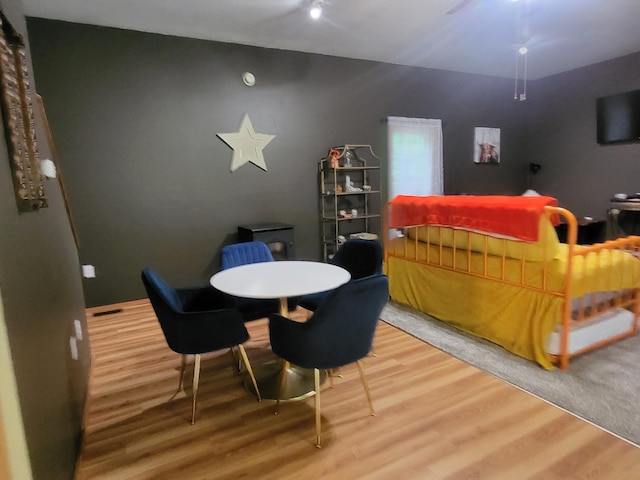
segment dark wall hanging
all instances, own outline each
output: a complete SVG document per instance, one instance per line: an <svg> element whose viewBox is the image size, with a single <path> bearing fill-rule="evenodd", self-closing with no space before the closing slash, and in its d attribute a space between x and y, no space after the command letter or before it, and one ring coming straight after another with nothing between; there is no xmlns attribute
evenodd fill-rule
<svg viewBox="0 0 640 480"><path fill-rule="evenodd" d="M21 36L12 26L2 12L0 12L1 31L0 40L0 92L5 134L10 160L13 181L18 209L22 212L33 211L48 206L44 190L44 179L41 173L36 137L35 125L25 46Z"/></svg>

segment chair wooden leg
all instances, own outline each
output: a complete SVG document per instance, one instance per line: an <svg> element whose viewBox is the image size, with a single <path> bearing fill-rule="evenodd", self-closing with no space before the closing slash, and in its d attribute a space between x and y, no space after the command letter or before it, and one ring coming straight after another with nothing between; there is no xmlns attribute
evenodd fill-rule
<svg viewBox="0 0 640 480"><path fill-rule="evenodd" d="M360 375L365 391L368 401L370 409L370 415L375 416L376 414L373 405L368 384L366 378L363 367L362 362L358 359L357 364Z"/></svg>
<svg viewBox="0 0 640 480"><path fill-rule="evenodd" d="M278 394L277 393L276 405L274 414L277 415L281 398L282 392L286 385L286 372L290 365L289 361L282 361L282 369L280 374Z"/></svg>
<svg viewBox="0 0 640 480"><path fill-rule="evenodd" d="M243 345L238 345L239 350L243 361L247 369L247 371L250 377L258 398L258 401L261 402L261 397L259 389L252 368L245 351Z"/></svg>
<svg viewBox="0 0 640 480"><path fill-rule="evenodd" d="M191 424L195 423L196 406L197 398L197 394L199 381L200 371L200 354L196 354L195 357L193 379L193 386L192 409L192 413Z"/></svg>
<svg viewBox="0 0 640 480"><path fill-rule="evenodd" d="M314 369L315 399L315 413L316 435L316 447L321 449L321 411L320 388L320 370L316 368Z"/></svg>

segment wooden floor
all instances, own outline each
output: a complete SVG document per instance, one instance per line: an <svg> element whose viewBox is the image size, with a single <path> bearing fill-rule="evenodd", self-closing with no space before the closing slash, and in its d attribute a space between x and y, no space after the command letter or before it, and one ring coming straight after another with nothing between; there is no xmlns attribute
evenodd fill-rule
<svg viewBox="0 0 640 480"><path fill-rule="evenodd" d="M640 450L600 429L425 344L381 321L374 346L378 357L367 357L364 362L378 416L369 416L366 398L355 366L345 367L332 390L326 383L322 391L323 449L314 447L313 398L282 404L279 416L273 416L274 400L258 401L242 387L241 377L233 370L229 351L203 357L196 425L190 425L190 388L173 398L177 386L180 356L169 350L147 300L87 310L93 359L83 447L77 479L284 479L545 479L637 479L640 471ZM247 323L251 336L246 349L254 366L273 358L269 348L266 320ZM122 307L122 313L94 317L92 313Z"/></svg>

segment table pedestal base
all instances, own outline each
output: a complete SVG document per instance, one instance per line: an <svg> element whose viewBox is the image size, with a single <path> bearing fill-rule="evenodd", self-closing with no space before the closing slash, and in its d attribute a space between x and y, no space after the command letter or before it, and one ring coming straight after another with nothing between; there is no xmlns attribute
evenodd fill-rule
<svg viewBox="0 0 640 480"><path fill-rule="evenodd" d="M281 395L281 400L298 400L306 398L312 395L315 389L314 384L314 375L312 369L306 369L292 365L286 371L287 377L285 387ZM282 365L281 361L275 361L260 366L254 367L254 373L262 399L268 399L277 400ZM250 378L246 376L244 381L244 385L246 389L255 395L256 393ZM326 379L328 375L326 370L320 370L320 382L323 383Z"/></svg>

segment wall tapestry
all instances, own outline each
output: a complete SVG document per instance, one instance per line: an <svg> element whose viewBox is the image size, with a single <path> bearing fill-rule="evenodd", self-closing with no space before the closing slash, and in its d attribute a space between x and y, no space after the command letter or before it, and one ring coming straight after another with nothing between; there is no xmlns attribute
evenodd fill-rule
<svg viewBox="0 0 640 480"><path fill-rule="evenodd" d="M474 162L481 164L497 164L501 162L500 153L500 129L496 128L476 127L474 131Z"/></svg>
<svg viewBox="0 0 640 480"><path fill-rule="evenodd" d="M40 170L33 109L28 72L25 46L20 34L13 28L2 12L0 12L1 33L0 38L0 92L5 134L9 155L13 181L18 210L22 212L33 211L48 206L44 190L44 179Z"/></svg>

